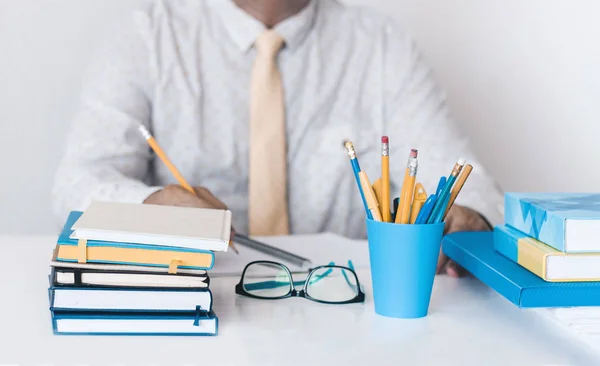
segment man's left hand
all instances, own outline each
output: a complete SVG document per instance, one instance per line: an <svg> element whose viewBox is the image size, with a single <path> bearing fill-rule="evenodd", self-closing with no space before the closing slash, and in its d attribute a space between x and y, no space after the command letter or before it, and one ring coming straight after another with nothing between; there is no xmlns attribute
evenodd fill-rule
<svg viewBox="0 0 600 366"><path fill-rule="evenodd" d="M457 205L453 205L445 219L445 224L444 233L447 234L464 231L490 231L492 229L483 217L475 211L466 207ZM452 277L461 277L467 274L466 270L450 259L440 250L437 270L437 274L446 273Z"/></svg>

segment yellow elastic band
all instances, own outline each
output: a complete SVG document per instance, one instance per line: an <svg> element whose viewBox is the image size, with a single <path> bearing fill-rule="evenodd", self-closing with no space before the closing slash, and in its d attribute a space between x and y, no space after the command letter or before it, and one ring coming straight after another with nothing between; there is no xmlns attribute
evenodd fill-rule
<svg viewBox="0 0 600 366"><path fill-rule="evenodd" d="M87 263L87 239L79 239L78 242L78 263L83 264Z"/></svg>
<svg viewBox="0 0 600 366"><path fill-rule="evenodd" d="M170 262L168 274L177 274L178 266L183 263L182 262L180 259L174 259Z"/></svg>

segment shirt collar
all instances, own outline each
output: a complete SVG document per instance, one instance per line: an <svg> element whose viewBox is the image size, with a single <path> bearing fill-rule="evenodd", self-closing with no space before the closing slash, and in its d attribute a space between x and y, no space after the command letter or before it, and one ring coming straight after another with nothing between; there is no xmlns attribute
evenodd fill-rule
<svg viewBox="0 0 600 366"><path fill-rule="evenodd" d="M207 2L218 12L226 29L232 39L242 52L246 52L253 47L255 41L267 29L263 24L241 9L231 0L212 0ZM298 13L278 24L273 29L284 38L285 44L285 48L293 50L300 46L313 27L317 12L318 0L311 0L307 6Z"/></svg>

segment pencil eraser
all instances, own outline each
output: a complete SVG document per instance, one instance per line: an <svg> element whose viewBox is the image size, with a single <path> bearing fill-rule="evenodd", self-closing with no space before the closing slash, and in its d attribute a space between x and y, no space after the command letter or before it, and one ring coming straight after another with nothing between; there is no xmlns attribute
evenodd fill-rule
<svg viewBox="0 0 600 366"><path fill-rule="evenodd" d="M381 143L388 144L389 144L389 140L388 136L383 136L381 140L383 142Z"/></svg>

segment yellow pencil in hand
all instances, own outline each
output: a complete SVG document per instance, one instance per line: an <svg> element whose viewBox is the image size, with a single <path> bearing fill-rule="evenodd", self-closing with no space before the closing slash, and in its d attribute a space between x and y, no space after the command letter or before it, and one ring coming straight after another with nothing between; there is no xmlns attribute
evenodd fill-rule
<svg viewBox="0 0 600 366"><path fill-rule="evenodd" d="M142 124L137 128L146 140L149 145L155 153L167 167L182 187L183 187L191 193L197 196L196 192L170 160L164 151L160 146L155 139L146 128ZM230 240L229 245L238 255L239 252L233 243L233 240Z"/></svg>
<svg viewBox="0 0 600 366"><path fill-rule="evenodd" d="M183 187L191 193L196 195L195 191L182 175L171 161L163 150L158 144L154 138L144 126L140 125L138 129L147 141L150 146L155 153L167 167L182 187Z"/></svg>

